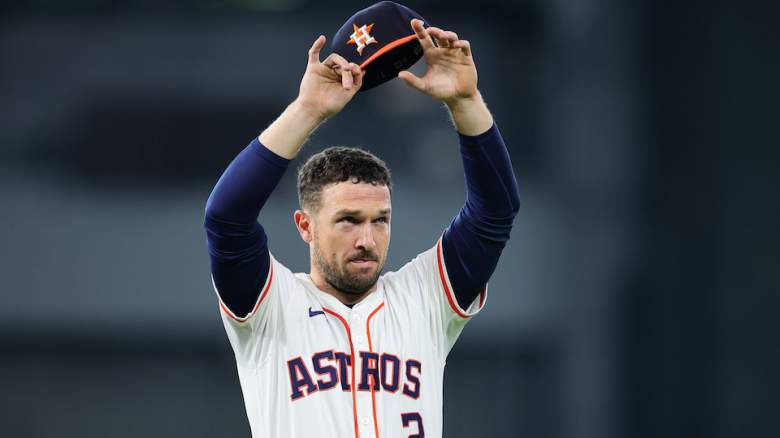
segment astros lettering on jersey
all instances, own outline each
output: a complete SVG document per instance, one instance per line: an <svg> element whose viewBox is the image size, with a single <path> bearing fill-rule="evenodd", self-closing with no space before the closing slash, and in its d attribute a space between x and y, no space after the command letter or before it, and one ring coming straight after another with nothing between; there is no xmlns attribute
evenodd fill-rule
<svg viewBox="0 0 780 438"><path fill-rule="evenodd" d="M272 256L268 276L252 312L243 318L235 316L220 300L223 322L235 354L239 376L252 433L256 437L308 437L404 438L442 435L443 375L446 357L468 320L483 308L487 292L486 288L467 309L462 309L454 298L444 263L440 238L435 246L420 254L397 271L383 274L378 280L377 289L351 308L313 284L307 273L293 273Z"/></svg>

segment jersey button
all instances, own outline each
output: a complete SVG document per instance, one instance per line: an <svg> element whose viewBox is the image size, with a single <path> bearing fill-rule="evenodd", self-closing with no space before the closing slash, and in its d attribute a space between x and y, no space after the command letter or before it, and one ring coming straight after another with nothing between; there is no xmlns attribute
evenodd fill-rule
<svg viewBox="0 0 780 438"><path fill-rule="evenodd" d="M369 420L367 417L363 417L361 420L361 424L364 425L368 425L369 421Z"/></svg>
<svg viewBox="0 0 780 438"><path fill-rule="evenodd" d="M356 337L356 341L361 344L364 342L365 338L361 335L357 335Z"/></svg>

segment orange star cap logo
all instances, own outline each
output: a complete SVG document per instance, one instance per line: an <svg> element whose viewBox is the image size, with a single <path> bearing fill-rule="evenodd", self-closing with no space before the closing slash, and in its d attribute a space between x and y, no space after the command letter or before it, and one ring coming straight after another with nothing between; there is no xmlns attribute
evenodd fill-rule
<svg viewBox="0 0 780 438"><path fill-rule="evenodd" d="M374 25L374 23L368 25L364 25L359 27L353 23L353 32L350 36L350 38L347 42L347 44L353 44L357 46L356 49L359 55L362 55L364 48L370 44L374 43L378 43L377 41L370 33Z"/></svg>

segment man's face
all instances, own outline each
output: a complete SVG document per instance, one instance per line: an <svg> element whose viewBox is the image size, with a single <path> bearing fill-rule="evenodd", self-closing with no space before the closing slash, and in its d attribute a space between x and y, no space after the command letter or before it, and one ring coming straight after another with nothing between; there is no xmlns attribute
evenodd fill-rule
<svg viewBox="0 0 780 438"><path fill-rule="evenodd" d="M390 237L391 202L389 189L384 185L375 185L346 181L325 186L321 194L319 211L314 214L311 243L314 262L326 281L333 287L342 292L353 295L363 294L374 286L385 264Z"/></svg>

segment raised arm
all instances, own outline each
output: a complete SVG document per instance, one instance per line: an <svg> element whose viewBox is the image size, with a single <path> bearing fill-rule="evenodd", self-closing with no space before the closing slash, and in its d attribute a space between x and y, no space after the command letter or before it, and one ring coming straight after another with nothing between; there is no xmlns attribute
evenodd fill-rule
<svg viewBox="0 0 780 438"><path fill-rule="evenodd" d="M265 231L257 221L258 214L281 178L289 163L297 154L307 139L320 123L339 112L351 99L362 84L363 73L356 64L350 64L337 54L332 54L322 63L319 59L320 51L325 43L325 37L320 35L309 51L307 67L301 82L299 95L273 123L236 156L220 178L207 201L204 221L214 283L223 303L237 316L245 316L251 311L259 295L270 268L270 259Z"/></svg>
<svg viewBox="0 0 780 438"><path fill-rule="evenodd" d="M446 230L442 242L444 260L458 304L466 309L484 287L494 270L511 231L514 218L519 208L519 190L506 147L495 123L477 88L477 73L468 41L458 39L457 34L434 27L424 28L421 22L413 20L411 24L423 49L428 69L423 77L418 77L408 71L399 73L399 78L412 87L437 100L444 102L449 110L460 139L460 150L463 161L467 193L465 204Z"/></svg>

